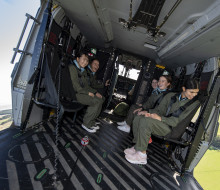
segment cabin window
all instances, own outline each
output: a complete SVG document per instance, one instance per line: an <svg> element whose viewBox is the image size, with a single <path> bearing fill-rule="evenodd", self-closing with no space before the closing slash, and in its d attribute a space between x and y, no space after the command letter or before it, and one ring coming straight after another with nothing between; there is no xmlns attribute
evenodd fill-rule
<svg viewBox="0 0 220 190"><path fill-rule="evenodd" d="M137 80L138 76L140 71L136 69L133 68L128 70L129 71L126 71L126 67L124 65L120 64L119 65L119 73L117 73L121 76L135 80Z"/></svg>

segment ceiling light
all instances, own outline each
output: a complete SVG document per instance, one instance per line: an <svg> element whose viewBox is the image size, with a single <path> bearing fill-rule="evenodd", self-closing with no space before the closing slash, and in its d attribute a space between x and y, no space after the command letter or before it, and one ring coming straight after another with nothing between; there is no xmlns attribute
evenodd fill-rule
<svg viewBox="0 0 220 190"><path fill-rule="evenodd" d="M155 49L154 50L158 48L154 45L148 43L144 43L144 47L147 47L151 49Z"/></svg>

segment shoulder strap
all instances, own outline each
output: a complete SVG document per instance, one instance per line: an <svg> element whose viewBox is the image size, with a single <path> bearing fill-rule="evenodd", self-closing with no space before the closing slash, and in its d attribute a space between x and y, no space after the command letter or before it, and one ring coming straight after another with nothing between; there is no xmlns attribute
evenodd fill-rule
<svg viewBox="0 0 220 190"><path fill-rule="evenodd" d="M88 77L89 76L91 71L90 70L88 67L88 65L85 69L87 73Z"/></svg>
<svg viewBox="0 0 220 190"><path fill-rule="evenodd" d="M169 93L169 91L162 92L162 95L158 98L154 104L154 106L150 109L154 109L157 105L159 105L165 95Z"/></svg>
<svg viewBox="0 0 220 190"><path fill-rule="evenodd" d="M82 74L78 67L74 64L73 65L76 69L78 74L79 82L81 87L84 88L84 85L82 79Z"/></svg>
<svg viewBox="0 0 220 190"><path fill-rule="evenodd" d="M195 102L198 98L198 96L195 97L191 100L186 103L186 104L182 106L177 110L167 116L168 117L174 116L175 117L179 117L179 116L187 107Z"/></svg>
<svg viewBox="0 0 220 190"><path fill-rule="evenodd" d="M174 102L175 104L176 100L176 96L179 94L175 94L175 95L171 97L171 100L169 105L167 109L166 116L166 118L169 114L169 112Z"/></svg>
<svg viewBox="0 0 220 190"><path fill-rule="evenodd" d="M89 86L91 86L92 72L88 67L86 68L85 69L87 73L87 78Z"/></svg>

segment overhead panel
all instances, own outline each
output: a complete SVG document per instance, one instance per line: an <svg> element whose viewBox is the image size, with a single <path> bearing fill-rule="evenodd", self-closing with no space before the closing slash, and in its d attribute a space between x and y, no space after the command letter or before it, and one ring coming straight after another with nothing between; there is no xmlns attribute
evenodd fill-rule
<svg viewBox="0 0 220 190"><path fill-rule="evenodd" d="M93 5L95 9L98 19L104 34L105 34L105 42L109 42L113 40L113 34L111 22L108 10L106 7L106 6L103 1L99 0L92 0Z"/></svg>
<svg viewBox="0 0 220 190"><path fill-rule="evenodd" d="M181 33L174 39L167 44L165 46L158 50L158 54L162 59L169 56L171 54L179 48L180 48L183 46L184 46L193 41L202 35L208 32L212 29L218 26L219 26L220 20L220 5L218 2L217 4L209 9L196 21L191 25L189 26Z"/></svg>
<svg viewBox="0 0 220 190"><path fill-rule="evenodd" d="M153 34L154 35L156 34L156 30L157 22L160 12L164 4L165 0L142 0L142 1L138 9L138 10L133 18L133 21L137 23L137 25L147 28L147 30Z"/></svg>

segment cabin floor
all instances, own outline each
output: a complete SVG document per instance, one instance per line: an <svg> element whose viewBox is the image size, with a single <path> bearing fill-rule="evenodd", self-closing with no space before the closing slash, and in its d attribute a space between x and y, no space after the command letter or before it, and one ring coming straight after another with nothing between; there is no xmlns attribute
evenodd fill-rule
<svg viewBox="0 0 220 190"><path fill-rule="evenodd" d="M43 122L29 129L24 133L20 133L19 128L12 126L8 129L0 132L0 190L26 190L33 189L37 190L46 189L132 189L165 189L169 190L186 189L201 189L191 174L187 174L181 177L176 174L169 166L169 161L164 150L163 146L154 142L149 145L147 165L135 165L128 163L124 157L124 149L132 146L132 135L121 131L117 129L117 125L113 121L114 117L103 113L100 119L100 130L94 134L88 133L81 127L82 117L78 116L74 126L70 116L66 115L63 120L57 147L55 146L56 142L55 128L56 126L56 119L50 119L49 121ZM90 137L88 146L81 146L81 139L86 136ZM56 176L53 175L55 171L57 167ZM54 151L58 154L56 159ZM55 158L57 163L55 168ZM53 182L56 177L56 183Z"/></svg>

